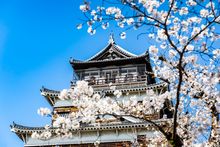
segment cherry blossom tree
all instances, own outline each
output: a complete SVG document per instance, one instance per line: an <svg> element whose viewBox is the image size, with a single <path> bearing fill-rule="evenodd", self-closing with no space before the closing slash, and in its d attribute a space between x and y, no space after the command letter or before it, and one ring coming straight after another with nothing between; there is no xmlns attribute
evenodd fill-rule
<svg viewBox="0 0 220 147"><path fill-rule="evenodd" d="M216 142L216 131L219 109L219 93L218 89L219 79L219 63L220 49L216 48L215 44L220 38L218 30L220 22L220 2L212 0L208 1L204 0L171 0L167 1L163 0L116 0L114 1L102 0L100 5L96 7L92 8L92 2L86 1L80 7L86 19L82 24L78 25L78 27L88 26L88 33L93 35L100 26L104 29L115 23L122 29L121 36L122 39L126 38L126 31L129 29L142 29L147 37L156 40L156 44L149 47L149 51L152 56L152 60L154 64L154 73L147 73L168 83L170 88L169 97L174 100L175 105L174 108L173 129L170 137L168 133L163 133L165 136L174 146L183 141L186 145L194 141L198 134L204 134L211 129L211 133L208 137L209 144Z"/></svg>
<svg viewBox="0 0 220 147"><path fill-rule="evenodd" d="M74 106L78 108L77 112L72 113L68 119L60 117L52 124L60 129L56 133L69 135L72 133L63 128L75 128L80 126L80 122L89 123L95 123L97 115L111 114L119 117L127 115L142 119L142 120L153 124L156 129L164 136L160 139L164 139L173 146L190 146L194 144L200 143L205 146L217 146L219 134L216 132L219 126L220 100L219 83L220 85L220 70L219 66L220 58L220 50L217 45L220 38L220 1L216 0L126 0L101 0L99 5L93 5L93 1L84 1L79 7L85 17L76 28L79 29L86 27L89 34L94 35L98 29L106 29L116 24L121 30L120 37L125 40L127 31L133 29L139 29L144 32L139 34L156 42L150 46L148 50L151 56L151 60L153 63L153 73L147 72L148 76L154 76L159 80L165 82L169 86L169 90L157 96L152 90L147 91L149 98L143 99L143 103L138 103L136 97L132 97L127 101L116 101L122 94L115 87L110 85L110 87L114 92L115 98L107 97L103 98L98 94L84 81L78 81L74 89L63 90L60 95L60 99L72 99ZM172 101L174 105L172 108L174 114L171 125L171 129L165 129L158 125L153 121L144 119L143 116L151 112L152 105L155 111L159 111L164 105L166 99ZM49 115L49 110L43 108L38 112L42 115ZM34 134L35 137L39 137L39 134ZM46 132L46 136L50 136Z"/></svg>

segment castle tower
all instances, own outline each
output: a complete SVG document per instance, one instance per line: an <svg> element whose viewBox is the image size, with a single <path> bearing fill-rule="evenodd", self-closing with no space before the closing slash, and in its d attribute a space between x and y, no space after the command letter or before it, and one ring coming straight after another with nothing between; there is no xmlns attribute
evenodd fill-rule
<svg viewBox="0 0 220 147"><path fill-rule="evenodd" d="M149 89L153 89L154 91L165 92L168 86L164 83L156 83L155 78L151 75L145 73L153 73L148 52L138 55L132 54L116 44L113 35L110 35L108 44L99 52L86 61L71 59L70 63L73 69L73 79L71 83L71 87L74 87L76 80L85 80L91 85L96 93L111 97L114 91L110 89L109 84L116 86L116 89L121 91L122 95L120 99L125 99L129 96L136 95L140 103L146 95L146 91ZM137 144L140 146L147 146L147 142L149 138L155 137L155 129L152 124L145 122L133 117L125 116L127 117L116 118L108 117L108 123L103 123L99 126L87 125L82 126L78 129L72 129L73 135L71 138L61 138L58 136L52 136L49 140L32 138L31 135L34 132L45 132L45 127L29 127L13 123L10 127L24 143L25 147L37 146L48 147L71 147L80 146L85 147L89 146L118 147L128 147ZM77 111L77 108L72 106L71 100L61 100L58 98L60 91L51 90L43 87L41 90L41 94L45 97L53 109L53 114L52 121L56 119L56 115L67 117L72 112ZM170 112L168 108L169 104L164 106L167 106L159 112L151 113L144 117L153 121L159 125L163 125L167 124L172 116L172 112ZM55 130L53 127L49 129L53 134Z"/></svg>

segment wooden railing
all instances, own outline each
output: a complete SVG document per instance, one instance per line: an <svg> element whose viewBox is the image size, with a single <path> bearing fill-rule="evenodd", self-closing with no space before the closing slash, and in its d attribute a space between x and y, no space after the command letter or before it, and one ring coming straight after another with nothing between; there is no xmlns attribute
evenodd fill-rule
<svg viewBox="0 0 220 147"><path fill-rule="evenodd" d="M103 85L111 83L114 84L114 83L117 84L126 83L141 82L145 82L147 79L146 75L134 76L136 75L128 75L124 76L117 76L113 78L103 77L98 78L94 77L90 77L89 79L83 79L87 81L88 81L89 85Z"/></svg>
<svg viewBox="0 0 220 147"><path fill-rule="evenodd" d="M89 85L90 85L97 91L110 90L110 88L109 84L112 83L112 85L117 87L117 89L125 89L136 88L140 88L144 86L146 86L147 81L147 77L144 75L140 75L142 76L118 76L114 78L97 78L83 79L87 81L88 81Z"/></svg>

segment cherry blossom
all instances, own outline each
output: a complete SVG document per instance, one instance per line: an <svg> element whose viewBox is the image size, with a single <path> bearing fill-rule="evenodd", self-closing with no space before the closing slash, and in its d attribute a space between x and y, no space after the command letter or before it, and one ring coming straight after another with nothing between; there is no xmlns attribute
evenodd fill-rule
<svg viewBox="0 0 220 147"><path fill-rule="evenodd" d="M149 47L149 49L150 53L155 54L159 53L158 52L158 48L155 46L153 45Z"/></svg>
<svg viewBox="0 0 220 147"><path fill-rule="evenodd" d="M45 132L39 133L36 132L32 133L31 137L37 139L45 140L49 139L52 135L53 134L49 131L43 131Z"/></svg>
<svg viewBox="0 0 220 147"><path fill-rule="evenodd" d="M39 108L37 112L39 115L44 116L48 116L50 113L51 115L51 113L50 109L46 108Z"/></svg>
<svg viewBox="0 0 220 147"><path fill-rule="evenodd" d="M202 17L206 17L209 16L209 11L205 9L202 9L200 12L200 16Z"/></svg>
<svg viewBox="0 0 220 147"><path fill-rule="evenodd" d="M169 50L169 57L172 58L175 56L176 56L177 52L173 50Z"/></svg>
<svg viewBox="0 0 220 147"><path fill-rule="evenodd" d="M95 30L90 26L87 31L90 35L94 35L96 32L96 30Z"/></svg>
<svg viewBox="0 0 220 147"><path fill-rule="evenodd" d="M134 23L134 19L133 18L129 18L128 20L127 18L127 23L128 25L132 25Z"/></svg>
<svg viewBox="0 0 220 147"><path fill-rule="evenodd" d="M87 12L90 8L89 3L84 3L86 4L80 5L80 10L83 12Z"/></svg>
<svg viewBox="0 0 220 147"><path fill-rule="evenodd" d="M182 7L179 12L180 15L184 15L188 14L188 8L186 7Z"/></svg>
<svg viewBox="0 0 220 147"><path fill-rule="evenodd" d="M124 32L120 33L120 35L121 39L125 39L126 38L126 34L127 33Z"/></svg>
<svg viewBox="0 0 220 147"><path fill-rule="evenodd" d="M82 28L82 24L78 24L77 27L77 29L81 29Z"/></svg>
<svg viewBox="0 0 220 147"><path fill-rule="evenodd" d="M109 23L108 22L106 23L102 23L102 27L103 29L107 29L109 27Z"/></svg>

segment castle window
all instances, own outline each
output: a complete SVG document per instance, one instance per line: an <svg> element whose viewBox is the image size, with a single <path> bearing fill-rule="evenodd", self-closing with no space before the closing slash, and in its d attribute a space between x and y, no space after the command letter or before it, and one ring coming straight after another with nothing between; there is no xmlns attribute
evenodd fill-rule
<svg viewBox="0 0 220 147"><path fill-rule="evenodd" d="M144 75L145 73L145 66L144 65L142 66L138 66L137 70L139 75Z"/></svg>
<svg viewBox="0 0 220 147"><path fill-rule="evenodd" d="M125 77L125 82L129 82L133 81L133 74L127 74Z"/></svg>
<svg viewBox="0 0 220 147"><path fill-rule="evenodd" d="M135 69L130 69L129 68L128 73L136 73L138 71Z"/></svg>
<svg viewBox="0 0 220 147"><path fill-rule="evenodd" d="M96 78L93 76L91 76L89 80L89 84L93 85L96 84Z"/></svg>
<svg viewBox="0 0 220 147"><path fill-rule="evenodd" d="M99 74L97 72L93 72L89 75L93 76L97 76Z"/></svg>

